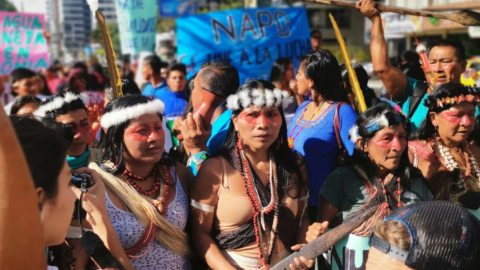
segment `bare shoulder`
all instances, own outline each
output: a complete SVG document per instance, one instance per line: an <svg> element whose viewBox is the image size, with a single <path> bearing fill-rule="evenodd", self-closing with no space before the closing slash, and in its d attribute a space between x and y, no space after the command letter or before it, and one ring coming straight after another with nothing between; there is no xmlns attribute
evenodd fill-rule
<svg viewBox="0 0 480 270"><path fill-rule="evenodd" d="M218 190L221 180L223 168L223 162L224 162L222 157L214 157L210 158L203 163L196 177L191 189L192 197L199 195L202 197L207 194L217 194Z"/></svg>

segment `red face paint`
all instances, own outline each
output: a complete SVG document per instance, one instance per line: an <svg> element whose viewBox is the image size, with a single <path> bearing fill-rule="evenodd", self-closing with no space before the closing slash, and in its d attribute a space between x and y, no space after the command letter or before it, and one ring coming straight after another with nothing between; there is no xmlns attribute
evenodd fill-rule
<svg viewBox="0 0 480 270"><path fill-rule="evenodd" d="M90 130L90 125L88 121L82 121L79 123L72 123L68 124L72 130L73 134L74 134L74 138L76 138L82 135L87 134Z"/></svg>
<svg viewBox="0 0 480 270"><path fill-rule="evenodd" d="M278 110L275 110L271 111L243 111L243 112L239 114L238 118L252 125L264 125L281 124L282 122L281 116L279 111Z"/></svg>
<svg viewBox="0 0 480 270"><path fill-rule="evenodd" d="M456 111L445 111L441 113L440 112L440 116L447 121L455 125L459 125L468 126L472 124L475 120L475 113L474 111L469 113L464 113Z"/></svg>
<svg viewBox="0 0 480 270"><path fill-rule="evenodd" d="M156 140L164 134L163 128L161 123L151 123L149 124L145 124L132 127L126 129L125 132L125 136L133 140L143 142L153 141Z"/></svg>
<svg viewBox="0 0 480 270"><path fill-rule="evenodd" d="M399 151L401 151L405 149L407 142L405 136L396 134L397 135L386 135L380 139L372 139L371 142L374 145L381 148L394 150Z"/></svg>

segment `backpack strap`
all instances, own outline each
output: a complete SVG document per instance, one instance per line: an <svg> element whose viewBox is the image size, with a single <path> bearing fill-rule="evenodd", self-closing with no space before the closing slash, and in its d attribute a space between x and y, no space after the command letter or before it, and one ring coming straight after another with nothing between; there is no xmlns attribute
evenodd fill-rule
<svg viewBox="0 0 480 270"><path fill-rule="evenodd" d="M419 81L416 85L416 86L412 94L410 102L408 117L406 118L411 119L414 113L418 107L425 94L427 91L428 87L429 87L427 82L421 82Z"/></svg>
<svg viewBox="0 0 480 270"><path fill-rule="evenodd" d="M341 139L340 132L340 128L339 111L340 107L344 105L347 105L347 103L343 102L339 102L336 106L334 117L334 129L339 150L343 151L344 150L344 146Z"/></svg>

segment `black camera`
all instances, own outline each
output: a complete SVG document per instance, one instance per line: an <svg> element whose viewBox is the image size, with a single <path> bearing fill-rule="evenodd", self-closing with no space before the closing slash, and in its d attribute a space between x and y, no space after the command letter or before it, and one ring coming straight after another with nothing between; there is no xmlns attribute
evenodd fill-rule
<svg viewBox="0 0 480 270"><path fill-rule="evenodd" d="M87 174L75 174L77 175L72 175L71 180L71 184L79 188L80 189L85 189L85 190L89 188L93 185L92 183L91 176Z"/></svg>

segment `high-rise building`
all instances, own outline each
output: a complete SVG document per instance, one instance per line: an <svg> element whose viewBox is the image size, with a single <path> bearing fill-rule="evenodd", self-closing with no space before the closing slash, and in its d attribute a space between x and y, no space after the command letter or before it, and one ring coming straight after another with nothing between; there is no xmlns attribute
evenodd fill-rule
<svg viewBox="0 0 480 270"><path fill-rule="evenodd" d="M51 46L51 51L55 58L61 57L67 52L75 55L90 43L90 36L92 25L91 12L87 3L87 1L71 0L47 0L47 11L46 18L49 30L52 35Z"/></svg>
<svg viewBox="0 0 480 270"><path fill-rule="evenodd" d="M107 23L116 22L117 18L115 2L115 0L99 0L99 8L102 12L105 18L105 22ZM92 28L96 28L96 21L95 16L92 16Z"/></svg>

